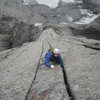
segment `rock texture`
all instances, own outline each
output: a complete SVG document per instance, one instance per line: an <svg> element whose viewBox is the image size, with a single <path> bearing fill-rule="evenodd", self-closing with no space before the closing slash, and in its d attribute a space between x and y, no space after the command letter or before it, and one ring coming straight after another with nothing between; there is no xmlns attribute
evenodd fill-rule
<svg viewBox="0 0 100 100"><path fill-rule="evenodd" d="M14 47L19 46L20 46L24 43L34 41L39 37L41 29L38 27L33 26L35 25L29 25L23 22L19 22L16 18L12 17L9 17L5 16L1 18L0 21L0 51Z"/></svg>
<svg viewBox="0 0 100 100"><path fill-rule="evenodd" d="M4 35L0 34L0 51L2 51L6 49L9 49L10 47L10 41L9 43L10 39L10 36L8 35Z"/></svg>
<svg viewBox="0 0 100 100"><path fill-rule="evenodd" d="M54 78L55 74L54 71L49 68L48 68L43 65L45 57L45 53L46 53L49 47L45 40L47 38L43 36L48 34L49 35L47 39L52 38L51 33L51 31L53 36L54 34L56 38L56 36L55 31L54 33L53 29L49 29L48 31L44 31L37 42L26 44L23 46L17 49L17 48L13 50L9 51L9 55L5 58L1 59L0 63L1 75L0 79L2 79L2 81L0 83L0 92L1 92L0 96L6 100L6 99L11 100L17 99L24 100L27 94L29 88L32 83L32 86L30 92L32 89L37 88L38 90L38 94L40 97L44 95L45 93L50 87L54 81L55 77ZM64 98L62 99L67 100L68 100L68 94L66 90L66 86L64 82L63 74L61 69L60 66L57 66L56 71L56 86L53 88L52 93L51 93L49 98L53 100L58 99ZM4 57L5 53L3 53L2 51L1 56L2 57ZM8 52L6 52L7 55L8 53ZM7 76L7 77L4 76L8 75ZM34 92L33 90L32 92ZM32 95L31 93L30 95ZM16 81L17 80L19 81Z"/></svg>
<svg viewBox="0 0 100 100"><path fill-rule="evenodd" d="M83 0L84 4L84 7L86 7L91 10L95 13L100 13L100 1L98 0L93 1L95 0L86 0L88 1L84 0Z"/></svg>
<svg viewBox="0 0 100 100"><path fill-rule="evenodd" d="M23 5L22 0L19 0L15 1L17 0L12 1L8 0L10 1L3 0L5 1L1 1L0 6L0 15L2 16L6 15L4 16L8 16L15 17L19 20L26 23L30 24L34 24L38 22L48 25L46 24L57 24L61 22L68 22L68 17L69 17L73 20L78 20L76 19L80 18L81 14L76 4L74 3L75 4L70 4L59 6L57 7L59 8L56 8L52 9L45 5L36 4L32 5L28 5L28 6ZM71 9L71 13L70 11Z"/></svg>
<svg viewBox="0 0 100 100"><path fill-rule="evenodd" d="M0 55L3 59L1 59L0 64L1 73L0 78L1 80L0 85L0 89L1 93L0 94L1 98L5 98L4 100L9 99L7 100L12 100L17 99L24 100L27 96L28 94L29 98L31 97L35 90L33 89L37 88L38 89L37 94L37 98L42 97L48 90L54 81L55 76L54 71L47 67L43 65L45 59L45 55L48 50L49 46L48 42L49 43L54 47L60 48L59 49L61 54L64 62L65 72L66 70L69 85L72 93L72 97L76 100L80 100L89 99L94 100L95 98L98 100L100 99L99 94L100 90L99 85L99 77L100 79L99 70L100 62L99 58L100 56L100 52L97 50L89 48L87 48L83 45L87 42L88 43L93 43L93 40L89 40L82 38L78 38L71 36L67 34L61 33L58 34L53 28L46 28L41 34L37 42L28 43L23 46L19 48L17 48L4 52L3 51ZM63 75L63 71L61 70L60 66L56 65L56 70L55 68L56 74L56 85L53 89L49 96L49 100L56 100L54 99L60 100L62 97L64 100L68 100L69 96L68 97L68 92L66 89L66 85L64 79ZM98 42L95 39L94 43ZM6 56L5 57L5 58L2 57ZM9 54L8 56L6 55Z"/></svg>
<svg viewBox="0 0 100 100"><path fill-rule="evenodd" d="M73 40L74 44L70 44L70 47L69 44L66 42L67 43L63 43L63 45L66 44L67 48L68 48L70 48L69 50L67 49L67 53L66 51L63 51L65 54L66 55L64 60L65 68L67 73L68 81L70 85L70 87L72 91L73 96L75 99L76 100L89 100L87 99L94 100L94 99L98 100L100 99L99 94L100 90L99 90L100 88L98 84L99 82L100 75L98 73L99 69L100 71L99 65L100 67L100 59L99 61L100 55L100 53L97 49L97 51L93 49L84 47L84 45L76 45L78 44L74 42Z"/></svg>
<svg viewBox="0 0 100 100"><path fill-rule="evenodd" d="M99 15L96 19L89 24L88 25L86 24L80 25L82 24L77 25L73 24L72 23L70 27L73 33L73 35L78 36L82 36L86 37L90 39L93 39L100 40L100 23L99 25L100 20L100 16Z"/></svg>
<svg viewBox="0 0 100 100"><path fill-rule="evenodd" d="M41 55L41 51L38 49L42 49L42 43L38 42L37 43L33 44L35 43L31 43L28 45L24 46L20 48L9 51L9 56L6 56L8 57L0 61L0 75L1 73L0 77L1 81L0 82L0 98L3 100L14 100L18 99L20 100L24 100L27 93L28 88L29 88L34 76L35 76L35 72L37 68L37 64L40 56ZM34 47L38 45L39 45L39 47ZM8 52L5 53L8 54Z"/></svg>
<svg viewBox="0 0 100 100"><path fill-rule="evenodd" d="M100 80L100 43L99 39L100 35L99 22L100 20L99 15L94 21L89 24L78 24L73 22L81 18L88 15L81 13L79 8L79 4L75 3L65 4L60 4L56 9L51 9L47 6L37 4L24 6L21 0L13 0L11 1L1 0L0 5L0 52L0 67L0 100L38 100L44 98L44 100L100 100L100 84L99 86ZM64 68L61 68L59 64L51 63L55 65L55 69L52 69L44 65L45 55L50 47L51 46L59 49L64 63Z"/></svg>

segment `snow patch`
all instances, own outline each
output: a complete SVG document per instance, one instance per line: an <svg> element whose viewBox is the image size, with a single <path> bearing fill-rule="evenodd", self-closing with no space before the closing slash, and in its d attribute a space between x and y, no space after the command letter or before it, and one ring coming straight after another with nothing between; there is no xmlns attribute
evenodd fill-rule
<svg viewBox="0 0 100 100"><path fill-rule="evenodd" d="M51 8L56 8L57 7L60 0L36 0L38 4L44 4L50 7Z"/></svg>
<svg viewBox="0 0 100 100"><path fill-rule="evenodd" d="M95 15L94 13L94 15L90 17L90 16L85 17L80 19L79 21L73 23L78 24L89 24L90 23L98 17L100 15Z"/></svg>
<svg viewBox="0 0 100 100"><path fill-rule="evenodd" d="M60 0L64 3L68 3L75 2L75 0Z"/></svg>
<svg viewBox="0 0 100 100"><path fill-rule="evenodd" d="M63 25L67 25L69 23L65 22L60 22L59 24Z"/></svg>
<svg viewBox="0 0 100 100"><path fill-rule="evenodd" d="M73 20L73 18L71 16L67 15L66 16L68 20L68 22L72 22Z"/></svg>
<svg viewBox="0 0 100 100"><path fill-rule="evenodd" d="M92 17L93 16L93 12L92 11L90 12L89 10L85 9L79 9L82 15L86 15Z"/></svg>
<svg viewBox="0 0 100 100"><path fill-rule="evenodd" d="M35 22L35 26L42 26L44 24L42 23L37 22L36 24Z"/></svg>
<svg viewBox="0 0 100 100"><path fill-rule="evenodd" d="M23 5L35 4L36 4L36 0L23 0Z"/></svg>
<svg viewBox="0 0 100 100"><path fill-rule="evenodd" d="M81 4L84 2L81 0L75 0L76 3Z"/></svg>

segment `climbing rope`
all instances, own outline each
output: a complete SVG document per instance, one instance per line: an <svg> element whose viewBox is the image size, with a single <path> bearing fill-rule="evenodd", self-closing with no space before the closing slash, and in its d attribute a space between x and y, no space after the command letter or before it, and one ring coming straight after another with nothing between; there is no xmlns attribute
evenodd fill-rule
<svg viewBox="0 0 100 100"><path fill-rule="evenodd" d="M37 97L37 93L38 89L37 88L31 89L33 83L32 81L31 87L30 87L25 100L45 100L43 99L48 100L50 94L53 89L56 85L57 84L56 79L56 72L55 68L53 68L54 74L54 81L51 85L49 89L43 96L39 98ZM52 47L50 43L48 42L50 41L47 41L51 49L51 47ZM40 65L40 61L39 59L39 63L38 68ZM65 100L62 98L60 99L58 100ZM34 91L32 96L31 93L32 95L32 90L33 91ZM40 59L42 55L42 54L41 54ZM43 53L43 51L41 52Z"/></svg>
<svg viewBox="0 0 100 100"><path fill-rule="evenodd" d="M46 100L48 100L49 96L52 90L55 86L56 85L56 71L55 71L55 68L53 70L54 71L54 81L47 92L41 98L37 98L37 91L39 89L35 88L33 89L34 91L33 95L30 98L27 98L27 100L44 100L46 98ZM46 97L47 97L47 98Z"/></svg>
<svg viewBox="0 0 100 100"><path fill-rule="evenodd" d="M44 44L42 42L42 51L38 62L37 67L35 74L35 77L33 79L28 91L26 95L25 100L32 100L32 98L36 96L33 96L32 95L31 99L28 99L28 97L31 97L29 95L32 90L32 89L31 89L33 84L36 77L37 72L40 65L40 60L42 56L44 48ZM35 93L37 92L32 93L35 95L37 95ZM39 100L37 99L33 99L34 100ZM35 90L37 90L36 88ZM35 89L33 89L33 90L34 90Z"/></svg>

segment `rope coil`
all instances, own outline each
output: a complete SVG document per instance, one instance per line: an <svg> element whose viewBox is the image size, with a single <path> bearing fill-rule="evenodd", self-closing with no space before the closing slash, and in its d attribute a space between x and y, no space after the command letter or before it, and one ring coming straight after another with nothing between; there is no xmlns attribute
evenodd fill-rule
<svg viewBox="0 0 100 100"><path fill-rule="evenodd" d="M55 78L54 78L54 81L47 92L41 98L37 98L37 91L38 89L37 88L32 89L34 90L34 92L33 95L30 98L27 98L27 100L44 100L46 98L46 100L48 100L49 96L53 88L55 87L56 84L56 71L55 71L55 68L53 70L54 70L54 76ZM29 97L29 96L28 96ZM46 97L47 97L47 98Z"/></svg>

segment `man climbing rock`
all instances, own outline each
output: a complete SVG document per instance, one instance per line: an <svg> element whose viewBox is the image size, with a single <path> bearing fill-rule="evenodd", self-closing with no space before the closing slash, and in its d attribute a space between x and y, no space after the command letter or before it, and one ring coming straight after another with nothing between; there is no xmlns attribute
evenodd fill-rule
<svg viewBox="0 0 100 100"><path fill-rule="evenodd" d="M48 51L50 52L47 52L45 59L45 63L44 63L47 67L54 68L56 67L52 64L50 64L50 60L52 62L59 63L62 68L63 68L63 62L60 54L58 49L56 48L52 51L54 52Z"/></svg>

